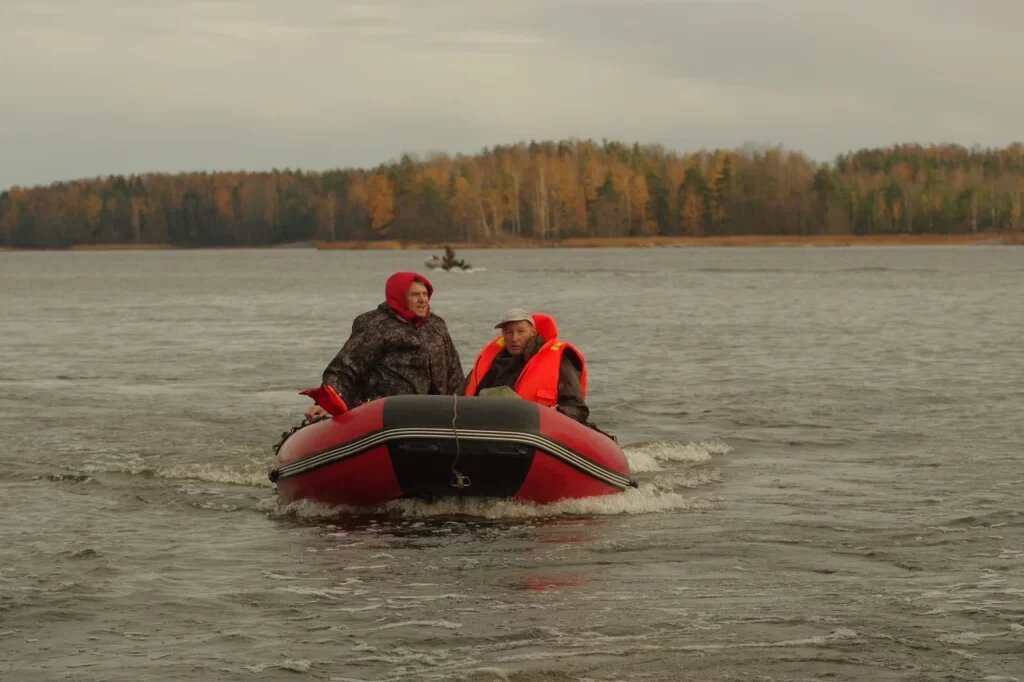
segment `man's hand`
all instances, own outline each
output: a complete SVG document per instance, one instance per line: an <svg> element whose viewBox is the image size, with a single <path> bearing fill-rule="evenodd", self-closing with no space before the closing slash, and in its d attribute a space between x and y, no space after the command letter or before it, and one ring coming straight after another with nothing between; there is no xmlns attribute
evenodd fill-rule
<svg viewBox="0 0 1024 682"><path fill-rule="evenodd" d="M305 413L305 417L308 422L312 422L325 416L329 416L328 412L318 405L313 404Z"/></svg>

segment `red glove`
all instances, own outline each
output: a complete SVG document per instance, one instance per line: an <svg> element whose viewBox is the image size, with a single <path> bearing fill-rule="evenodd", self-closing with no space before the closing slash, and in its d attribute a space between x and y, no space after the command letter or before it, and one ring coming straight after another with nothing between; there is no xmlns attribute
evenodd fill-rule
<svg viewBox="0 0 1024 682"><path fill-rule="evenodd" d="M326 411L333 416L339 415L345 412L349 409L346 403L336 391L330 386L324 384L319 387L302 391L299 394L311 397L316 403Z"/></svg>

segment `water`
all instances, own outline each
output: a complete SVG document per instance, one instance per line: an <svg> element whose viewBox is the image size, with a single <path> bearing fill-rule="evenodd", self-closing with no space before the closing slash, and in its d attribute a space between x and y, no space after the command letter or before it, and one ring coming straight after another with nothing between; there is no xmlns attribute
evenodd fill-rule
<svg viewBox="0 0 1024 682"><path fill-rule="evenodd" d="M1024 249L1009 247L948 248L539 250L461 252L477 272L432 273L435 310L446 318L467 368L503 310L516 304L549 312L589 358L592 417L623 442L641 487L616 497L538 507L495 502L448 505L405 502L360 514L306 505L279 506L268 479L272 444L307 405L295 392L311 385L347 335L352 317L382 301L383 280L394 270L420 268L422 252L204 251L0 254L0 678L14 680L861 680L1024 680L1024 417L1024 319Z"/></svg>

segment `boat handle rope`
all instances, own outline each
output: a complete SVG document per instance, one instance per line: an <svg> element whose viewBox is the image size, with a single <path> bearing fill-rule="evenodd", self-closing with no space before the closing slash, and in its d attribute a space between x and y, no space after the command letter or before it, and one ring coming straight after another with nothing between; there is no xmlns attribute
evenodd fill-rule
<svg viewBox="0 0 1024 682"><path fill-rule="evenodd" d="M451 465L452 479L450 483L451 487L461 490L471 486L471 479L456 468L456 466L461 454L457 426L456 424L458 416L457 407L457 395L453 395L453 405L452 430L454 437L455 448L456 452Z"/></svg>
<svg viewBox="0 0 1024 682"><path fill-rule="evenodd" d="M282 433L278 442L273 445L273 451L276 456L280 449L288 438L296 432L309 425L331 418L331 414L318 416L311 421L304 417L301 423ZM271 482L276 482L279 477L279 469L276 467L269 472L268 476Z"/></svg>

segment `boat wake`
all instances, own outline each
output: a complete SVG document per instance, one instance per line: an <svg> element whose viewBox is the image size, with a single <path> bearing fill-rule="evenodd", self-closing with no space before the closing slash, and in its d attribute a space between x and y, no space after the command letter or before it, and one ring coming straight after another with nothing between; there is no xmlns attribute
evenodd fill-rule
<svg viewBox="0 0 1024 682"><path fill-rule="evenodd" d="M257 510L279 517L314 521L342 516L358 517L417 518L472 517L488 520L661 513L675 511L702 511L716 507L718 498L701 490L720 482L717 460L733 450L724 440L692 442L655 441L635 444L622 449L640 486L616 494L568 500L542 505L512 500L465 497L433 500L401 499L369 507L332 506L304 500L282 504L276 495L266 497L256 505ZM147 478L273 489L267 477L269 461L264 454L249 451L243 456L220 462L170 462L122 453L92 453L84 457L76 469L83 475L122 474Z"/></svg>
<svg viewBox="0 0 1024 682"><path fill-rule="evenodd" d="M290 517L310 521L334 519L341 516L400 518L422 518L471 517L490 520L509 519L535 519L565 516L593 516L660 513L675 511L701 511L713 508L718 504L718 497L693 492L721 481L715 460L733 450L725 441L715 440L685 443L659 441L628 446L624 450L634 475L638 474L639 487L628 489L618 494L567 500L542 505L512 500L465 497L433 500L401 499L369 507L334 506L303 500L287 503L270 500L263 509L276 517Z"/></svg>
<svg viewBox="0 0 1024 682"><path fill-rule="evenodd" d="M627 446L624 451L633 473L658 472L667 469L677 469L680 465L694 467L708 464L718 457L728 454L733 448L719 438L706 441L684 443L665 441L655 441Z"/></svg>
<svg viewBox="0 0 1024 682"><path fill-rule="evenodd" d="M209 462L167 461L135 454L119 453L96 453L84 458L76 470L88 475L110 473L176 481L193 481L244 486L271 487L267 474L269 460L265 453L250 453L243 458L235 458L229 461Z"/></svg>

